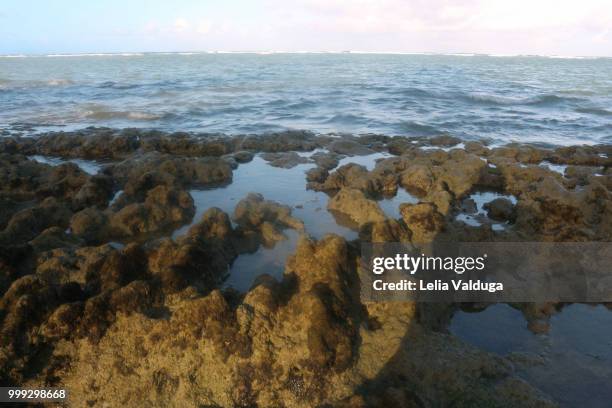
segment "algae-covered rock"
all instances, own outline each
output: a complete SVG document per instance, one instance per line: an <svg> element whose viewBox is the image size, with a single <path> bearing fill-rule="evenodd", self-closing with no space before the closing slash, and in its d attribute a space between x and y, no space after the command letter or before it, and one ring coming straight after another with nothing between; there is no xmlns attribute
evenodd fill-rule
<svg viewBox="0 0 612 408"><path fill-rule="evenodd" d="M437 210L436 206L430 203L420 203L418 204L404 204L400 205L400 212L405 223L412 233L412 241L416 243L429 243L444 226L444 220L442 216Z"/></svg>
<svg viewBox="0 0 612 408"><path fill-rule="evenodd" d="M505 198L497 198L492 201L484 204L484 208L491 219L501 221L509 221L513 220L514 214L514 205L509 199Z"/></svg>
<svg viewBox="0 0 612 408"><path fill-rule="evenodd" d="M367 198L364 193L359 190L352 188L342 188L328 203L328 209L346 215L359 226L371 222L375 222L384 221L386 217L379 205L373 200Z"/></svg>

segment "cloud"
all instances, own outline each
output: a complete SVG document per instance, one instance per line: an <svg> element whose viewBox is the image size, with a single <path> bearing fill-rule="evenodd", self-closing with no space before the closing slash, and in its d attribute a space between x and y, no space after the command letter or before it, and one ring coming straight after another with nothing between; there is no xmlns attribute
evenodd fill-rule
<svg viewBox="0 0 612 408"><path fill-rule="evenodd" d="M163 21L151 21L142 28L142 32L176 49L245 50L359 50L366 51L528 53L553 54L609 54L605 47L612 49L610 29L612 25L612 3L608 0L583 0L579 2L563 0L417 0L271 0L264 0L257 13L251 15L242 9L235 7L216 13L213 18L204 18L200 15L175 16Z"/></svg>
<svg viewBox="0 0 612 408"><path fill-rule="evenodd" d="M609 55L612 46L608 31L612 24L612 2L608 0L512 0L296 0L289 2L282 0L267 0L267 9L271 10L269 17L277 31L296 38L309 32L312 37L323 39L321 49L330 44L335 44L346 49L448 52L529 53L550 54L560 53Z"/></svg>
<svg viewBox="0 0 612 408"><path fill-rule="evenodd" d="M191 29L191 24L187 19L183 18L178 18L174 20L173 27L175 32L180 33L188 31Z"/></svg>
<svg viewBox="0 0 612 408"><path fill-rule="evenodd" d="M309 23L321 29L346 32L396 32L429 31L492 30L498 31L527 30L554 27L570 27L594 22L601 27L612 25L612 3L608 0L583 0L579 2L563 0L429 0L296 0L290 3L280 0L269 0L270 7L280 14L296 23Z"/></svg>

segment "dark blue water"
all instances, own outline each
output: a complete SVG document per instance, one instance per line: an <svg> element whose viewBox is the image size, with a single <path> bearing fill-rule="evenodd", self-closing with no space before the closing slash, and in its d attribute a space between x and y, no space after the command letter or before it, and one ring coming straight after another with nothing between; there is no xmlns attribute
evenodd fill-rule
<svg viewBox="0 0 612 408"><path fill-rule="evenodd" d="M609 408L612 398L612 313L602 305L573 304L565 307L550 318L550 329L548 333L536 335L527 330L527 323L519 311L503 303L488 307L485 311L478 313L458 312L454 317L449 329L453 334L482 349L506 356L513 362L515 373L550 396L563 407Z"/></svg>
<svg viewBox="0 0 612 408"><path fill-rule="evenodd" d="M71 129L91 125L119 127L131 126L172 130L234 133L258 133L293 128L324 132L379 133L391 135L433 135L445 132L466 139L488 138L503 142L512 140L561 144L612 142L612 59L568 59L537 57L448 56L440 55L304 54L137 54L133 55L93 55L85 56L0 58L0 127L7 128L16 123L29 123L40 129L50 125Z"/></svg>

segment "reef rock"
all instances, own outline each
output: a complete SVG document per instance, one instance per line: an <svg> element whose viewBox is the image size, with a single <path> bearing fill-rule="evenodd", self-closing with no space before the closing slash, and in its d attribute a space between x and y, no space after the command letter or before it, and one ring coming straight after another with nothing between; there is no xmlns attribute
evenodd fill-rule
<svg viewBox="0 0 612 408"><path fill-rule="evenodd" d="M352 188L342 188L328 203L329 210L341 213L347 216L359 226L371 222L375 222L384 221L386 218L384 213L378 204L374 200L368 199L362 191Z"/></svg>
<svg viewBox="0 0 612 408"><path fill-rule="evenodd" d="M444 218L437 210L436 206L430 203L421 203L417 204L400 204L400 212L405 223L412 233L412 242L419 244L431 242L435 237L444 227Z"/></svg>
<svg viewBox="0 0 612 408"><path fill-rule="evenodd" d="M268 247L272 246L278 241L286 239L282 231L287 228L291 228L301 232L304 231L304 225L302 221L291 216L291 208L272 201L265 200L261 194L250 193L247 197L239 202L236 207L234 213L234 219L239 226L242 233L255 233L258 240Z"/></svg>
<svg viewBox="0 0 612 408"><path fill-rule="evenodd" d="M261 157L268 162L271 166L275 167L286 168L292 168L300 164L308 163L308 158L301 156L295 152L283 152L281 153L264 153Z"/></svg>
<svg viewBox="0 0 612 408"><path fill-rule="evenodd" d="M514 216L514 205L509 199L505 198L497 198L492 201L484 204L484 208L487 212L489 218L499 221L509 221L513 220Z"/></svg>
<svg viewBox="0 0 612 408"><path fill-rule="evenodd" d="M157 186L148 192L144 203L136 203L128 205L110 216L110 224L111 234L115 236L134 236L161 231L183 224L191 220L195 213L195 209L193 200L188 192L170 188L163 186Z"/></svg>

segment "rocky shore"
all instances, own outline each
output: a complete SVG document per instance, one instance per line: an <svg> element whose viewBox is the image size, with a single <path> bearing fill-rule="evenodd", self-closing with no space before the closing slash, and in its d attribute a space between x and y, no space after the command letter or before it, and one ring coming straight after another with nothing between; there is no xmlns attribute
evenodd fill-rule
<svg viewBox="0 0 612 408"><path fill-rule="evenodd" d="M318 135L299 131L264 135L233 136L90 128L80 131L42 134L35 138L6 137L0 140L0 381L2 385L66 387L74 397L70 406L369 407L553 407L555 400L517 376L517 362L470 346L448 333L449 318L460 308L484 308L488 305L470 305L362 302L359 295L359 263L361 242L500 241L610 241L612 237L612 145L547 148L521 144L493 147L477 141L463 142L452 137L406 138L371 135ZM329 199L321 212L330 211L336 223L355 232L356 240L332 234L316 238L309 234L309 225L296 215L296 208L269 199L258 190L241 197L231 212L206 207L198 220L192 190L212 191L233 184L233 173L259 156L278 172L307 163L312 166L303 175L303 189L324 193ZM289 229L301 235L295 251L288 259L282 276L260 275L246 293L222 285L232 264L241 257L286 240ZM564 306L557 304L515 304L534 331L546 331L548 319ZM417 199L399 204L399 217L389 217L380 203L404 190ZM102 166L98 174L88 174L70 159L93 160ZM62 158L62 164L53 166L33 160L34 156ZM378 156L372 168L358 164L358 157ZM481 192L495 193L495 198L483 204L476 199ZM183 226L184 234L172 235Z"/></svg>

